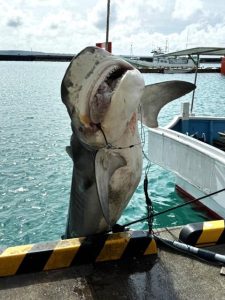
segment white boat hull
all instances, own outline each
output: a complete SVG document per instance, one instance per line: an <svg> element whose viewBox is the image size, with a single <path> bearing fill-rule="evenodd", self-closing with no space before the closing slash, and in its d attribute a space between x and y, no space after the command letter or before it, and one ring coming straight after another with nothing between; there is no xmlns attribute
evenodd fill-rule
<svg viewBox="0 0 225 300"><path fill-rule="evenodd" d="M224 203L225 201L225 197L224 193L222 193L215 196L211 196L201 200L197 203L197 206L201 209L202 209L211 217L217 219L225 219L225 208L223 203L221 206L221 202ZM178 176L176 176L176 190L179 195L183 198L188 200L188 201L200 198L205 196L208 195L197 188L195 186L184 180Z"/></svg>
<svg viewBox="0 0 225 300"><path fill-rule="evenodd" d="M176 175L176 184L179 189L194 198L198 198L225 188L225 152L218 149L206 143L204 143L189 136L167 128L158 128L154 129L149 129L149 139L148 156L151 161L172 172ZM222 192L202 201L203 204L216 214L225 219L225 191Z"/></svg>
<svg viewBox="0 0 225 300"><path fill-rule="evenodd" d="M165 68L164 70L164 74L178 74L189 73L194 72L194 68Z"/></svg>

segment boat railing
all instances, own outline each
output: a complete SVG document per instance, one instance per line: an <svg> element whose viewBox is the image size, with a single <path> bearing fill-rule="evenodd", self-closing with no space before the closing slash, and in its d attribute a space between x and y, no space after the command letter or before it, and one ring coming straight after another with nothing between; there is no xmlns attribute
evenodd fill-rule
<svg viewBox="0 0 225 300"><path fill-rule="evenodd" d="M208 144L218 148L223 151L225 150L225 134L222 133L225 132L225 118L221 117L198 116L194 116L189 114L189 105L183 105L182 115L176 117L164 128L166 129L180 133L186 135L194 139ZM188 103L183 103L186 104Z"/></svg>
<svg viewBox="0 0 225 300"><path fill-rule="evenodd" d="M209 157L210 157L225 164L225 157L224 152L207 143L203 143L203 142L196 139L194 139L189 135L184 134L167 128L157 127L159 128L153 128L149 129L148 134L149 132L149 149L153 148L151 144L153 142L151 141L154 136L157 136L156 140L160 143L165 146L168 142L172 146L171 142L172 143L177 146L182 144L183 145L188 149L192 149L203 153ZM157 148L158 149L160 149L159 144Z"/></svg>

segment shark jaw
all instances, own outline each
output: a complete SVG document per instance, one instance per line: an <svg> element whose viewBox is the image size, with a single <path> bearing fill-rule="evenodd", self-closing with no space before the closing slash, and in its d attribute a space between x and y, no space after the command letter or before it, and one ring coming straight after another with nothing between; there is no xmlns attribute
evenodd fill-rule
<svg viewBox="0 0 225 300"><path fill-rule="evenodd" d="M62 89L63 101L67 107L75 131L82 143L86 144L97 149L105 146L106 141L102 130L106 131L108 140L111 143L119 139L126 126L127 122L129 122L132 115L127 116L129 120L123 120L123 128L117 130L118 134L114 132L115 130L115 121L121 123L120 118L122 117L123 111L120 112L114 111L115 106L113 103L116 101L119 106L124 109L122 101L132 97L129 92L123 88L127 81L131 81L131 91L133 85L139 84L142 79L140 74L135 68L125 61L97 47L88 47L79 53L70 64L62 83ZM118 102L118 94L120 99Z"/></svg>

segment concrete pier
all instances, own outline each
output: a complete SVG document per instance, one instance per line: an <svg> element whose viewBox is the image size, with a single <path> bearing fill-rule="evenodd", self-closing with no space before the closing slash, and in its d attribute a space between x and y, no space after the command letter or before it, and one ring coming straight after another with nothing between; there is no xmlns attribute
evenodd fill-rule
<svg viewBox="0 0 225 300"><path fill-rule="evenodd" d="M206 263L160 246L158 252L158 256L148 256L140 259L84 265L71 267L66 269L0 278L0 299L7 299L79 299L159 299L225 299L225 276L220 274L221 266L210 265ZM156 232L162 237L172 240L178 237L181 228L174 228L169 230L164 229ZM209 249L225 255L225 245L211 247Z"/></svg>

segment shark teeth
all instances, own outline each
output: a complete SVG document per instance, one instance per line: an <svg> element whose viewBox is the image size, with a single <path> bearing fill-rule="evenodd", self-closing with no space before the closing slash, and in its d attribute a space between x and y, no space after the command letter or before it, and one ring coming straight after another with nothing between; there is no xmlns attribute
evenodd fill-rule
<svg viewBox="0 0 225 300"><path fill-rule="evenodd" d="M104 119L105 114L109 107L111 103L111 98L124 74L129 70L133 69L133 67L126 64L119 63L118 65L116 61L116 63L110 66L103 71L101 78L95 85L94 89L92 90L92 94L89 101L89 112L91 121L95 124L101 123Z"/></svg>

